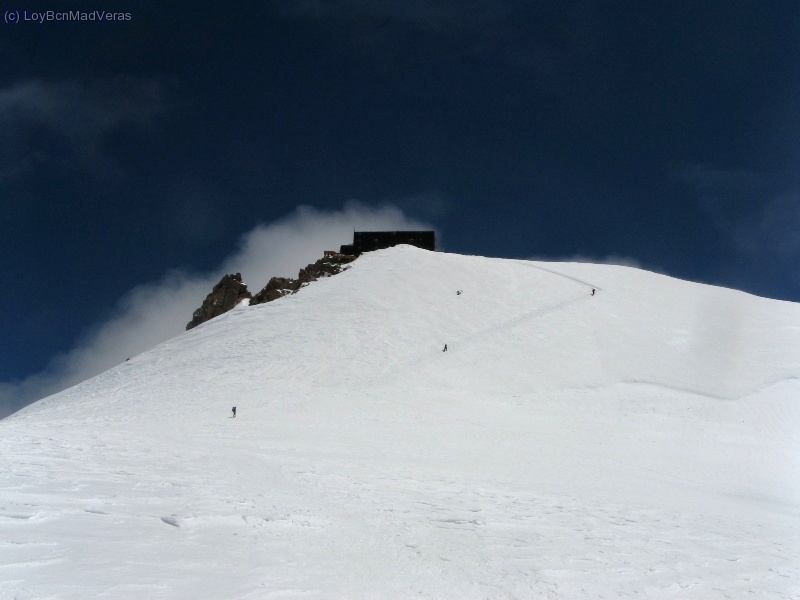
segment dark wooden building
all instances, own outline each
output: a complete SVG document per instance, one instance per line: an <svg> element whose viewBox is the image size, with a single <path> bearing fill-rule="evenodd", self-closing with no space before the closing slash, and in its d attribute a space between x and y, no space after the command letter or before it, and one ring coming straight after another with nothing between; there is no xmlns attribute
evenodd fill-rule
<svg viewBox="0 0 800 600"><path fill-rule="evenodd" d="M353 244L341 245L340 254L359 256L362 253L391 247L402 244L412 245L427 250L435 251L435 231L380 231L378 232L354 232Z"/></svg>

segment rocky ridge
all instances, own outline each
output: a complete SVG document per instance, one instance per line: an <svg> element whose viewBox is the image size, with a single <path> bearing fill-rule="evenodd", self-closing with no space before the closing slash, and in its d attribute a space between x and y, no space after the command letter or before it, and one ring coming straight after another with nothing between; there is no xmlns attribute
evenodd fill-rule
<svg viewBox="0 0 800 600"><path fill-rule="evenodd" d="M230 310L244 300L253 297L242 280L240 272L235 274L227 274L216 284L198 309L194 311L192 319L186 326L186 331L198 325Z"/></svg>
<svg viewBox="0 0 800 600"><path fill-rule="evenodd" d="M304 268L300 269L297 279L282 277L272 277L264 288L253 296L244 284L240 273L225 275L206 298L199 309L194 311L192 320L186 325L186 331L232 309L244 300L249 300L250 306L273 301L286 295L295 293L303 287L316 280L337 274L346 269L346 265L354 261L356 256L335 253L329 254Z"/></svg>

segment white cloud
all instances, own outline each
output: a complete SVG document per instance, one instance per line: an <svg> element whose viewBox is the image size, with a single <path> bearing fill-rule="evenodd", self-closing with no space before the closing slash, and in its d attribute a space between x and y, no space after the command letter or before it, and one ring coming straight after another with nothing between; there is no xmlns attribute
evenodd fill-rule
<svg viewBox="0 0 800 600"><path fill-rule="evenodd" d="M0 418L37 399L64 389L100 373L123 361L183 332L194 311L225 273L240 272L252 293L259 291L272 276L297 276L299 269L321 257L325 249L337 249L341 244L351 242L353 230L382 230L431 229L430 225L412 219L393 206L372 208L351 201L341 211L323 211L301 206L288 216L272 223L258 226L243 237L237 250L222 261L219 269L204 275L191 275L177 271L167 273L160 281L134 288L120 300L112 317L94 328L70 351L54 358L46 369L19 382L0 384Z"/></svg>

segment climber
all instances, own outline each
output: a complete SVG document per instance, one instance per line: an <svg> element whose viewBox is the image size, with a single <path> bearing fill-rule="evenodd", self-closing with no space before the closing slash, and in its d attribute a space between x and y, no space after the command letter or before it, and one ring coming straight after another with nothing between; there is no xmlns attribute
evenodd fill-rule
<svg viewBox="0 0 800 600"><path fill-rule="evenodd" d="M232 418L235 418L236 416L236 406L232 407Z"/></svg>

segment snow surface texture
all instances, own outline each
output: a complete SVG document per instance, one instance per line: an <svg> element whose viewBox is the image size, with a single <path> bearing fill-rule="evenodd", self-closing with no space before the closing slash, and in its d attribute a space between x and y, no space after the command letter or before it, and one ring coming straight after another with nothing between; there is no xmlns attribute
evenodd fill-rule
<svg viewBox="0 0 800 600"><path fill-rule="evenodd" d="M800 585L800 306L617 266L517 261L432 253L405 246L363 255L348 271L272 303L235 309L80 385L41 401L0 422L0 598L225 599L298 598L798 598Z"/></svg>

